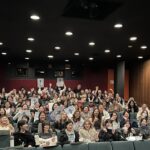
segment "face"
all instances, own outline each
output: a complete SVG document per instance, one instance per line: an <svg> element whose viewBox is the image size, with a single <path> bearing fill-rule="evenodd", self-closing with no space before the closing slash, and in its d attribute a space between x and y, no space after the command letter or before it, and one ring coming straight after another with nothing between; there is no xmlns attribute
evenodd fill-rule
<svg viewBox="0 0 150 150"><path fill-rule="evenodd" d="M1 119L1 123L4 124L8 124L9 122L9 121L7 117L2 117Z"/></svg>
<svg viewBox="0 0 150 150"><path fill-rule="evenodd" d="M67 114L66 113L62 113L61 118L63 120L65 120L67 118Z"/></svg>
<svg viewBox="0 0 150 150"><path fill-rule="evenodd" d="M146 119L143 119L141 123L141 126L146 126L147 124L147 123Z"/></svg>
<svg viewBox="0 0 150 150"><path fill-rule="evenodd" d="M10 106L9 102L6 102L5 105L6 108L9 108Z"/></svg>
<svg viewBox="0 0 150 150"><path fill-rule="evenodd" d="M23 105L22 109L25 110L27 110L28 109L27 105Z"/></svg>
<svg viewBox="0 0 150 150"><path fill-rule="evenodd" d="M117 115L118 114L114 113L112 115L112 120L116 120L117 119Z"/></svg>
<svg viewBox="0 0 150 150"><path fill-rule="evenodd" d="M103 107L101 104L99 107L99 112L102 113L104 108Z"/></svg>
<svg viewBox="0 0 150 150"><path fill-rule="evenodd" d="M130 123L128 122L126 122L125 127L129 128L130 127Z"/></svg>
<svg viewBox="0 0 150 150"><path fill-rule="evenodd" d="M26 120L24 121L28 122L28 119L26 117L22 117L22 120Z"/></svg>
<svg viewBox="0 0 150 150"><path fill-rule="evenodd" d="M41 113L40 118L41 121L44 121L46 118L45 114L43 113Z"/></svg>
<svg viewBox="0 0 150 150"><path fill-rule="evenodd" d="M0 109L0 114L3 115L5 114L5 112L3 108Z"/></svg>
<svg viewBox="0 0 150 150"><path fill-rule="evenodd" d="M111 122L107 122L106 124L106 128L109 129L113 128L112 127L112 126Z"/></svg>
<svg viewBox="0 0 150 150"><path fill-rule="evenodd" d="M130 103L130 106L134 107L132 106L134 106L134 102L132 100Z"/></svg>
<svg viewBox="0 0 150 150"><path fill-rule="evenodd" d="M28 129L28 124L27 123L21 126L22 131L23 130L28 131L29 127Z"/></svg>
<svg viewBox="0 0 150 150"><path fill-rule="evenodd" d="M88 107L84 107L84 112L87 113L88 111Z"/></svg>
<svg viewBox="0 0 150 150"><path fill-rule="evenodd" d="M45 125L44 127L44 131L49 131L50 127L49 125Z"/></svg>
<svg viewBox="0 0 150 150"><path fill-rule="evenodd" d="M72 131L73 127L73 124L71 123L69 123L66 128L67 128L68 131Z"/></svg>
<svg viewBox="0 0 150 150"><path fill-rule="evenodd" d="M84 124L84 128L87 130L89 130L91 127L91 125L89 121L86 121Z"/></svg>
<svg viewBox="0 0 150 150"><path fill-rule="evenodd" d="M80 116L80 112L77 111L75 114L75 118L79 118Z"/></svg>
<svg viewBox="0 0 150 150"><path fill-rule="evenodd" d="M44 112L44 107L41 106L39 109L40 112Z"/></svg>
<svg viewBox="0 0 150 150"><path fill-rule="evenodd" d="M143 104L142 107L143 110L146 110L147 106L146 104Z"/></svg>
<svg viewBox="0 0 150 150"><path fill-rule="evenodd" d="M58 104L54 104L54 111L58 106Z"/></svg>
<svg viewBox="0 0 150 150"><path fill-rule="evenodd" d="M98 116L99 112L99 110L97 109L95 110L94 111L94 116Z"/></svg>
<svg viewBox="0 0 150 150"><path fill-rule="evenodd" d="M124 116L127 118L129 118L129 113L127 112L125 112Z"/></svg>

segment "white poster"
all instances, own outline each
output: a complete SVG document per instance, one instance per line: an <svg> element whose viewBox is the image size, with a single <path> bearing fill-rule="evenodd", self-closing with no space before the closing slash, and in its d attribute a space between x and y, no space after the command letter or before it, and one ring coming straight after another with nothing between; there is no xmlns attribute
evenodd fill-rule
<svg viewBox="0 0 150 150"><path fill-rule="evenodd" d="M40 88L44 87L44 78L38 78L37 81L37 87Z"/></svg>
<svg viewBox="0 0 150 150"><path fill-rule="evenodd" d="M59 87L63 87L64 85L64 78L57 78L57 83L55 84Z"/></svg>

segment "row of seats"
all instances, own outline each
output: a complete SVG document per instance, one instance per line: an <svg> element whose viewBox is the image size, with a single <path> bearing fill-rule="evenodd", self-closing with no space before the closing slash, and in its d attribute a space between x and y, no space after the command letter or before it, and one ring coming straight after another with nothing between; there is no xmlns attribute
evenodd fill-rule
<svg viewBox="0 0 150 150"><path fill-rule="evenodd" d="M47 148L46 149L38 147L39 148L18 148L20 147L16 148L2 148L4 149L1 148L0 150L5 150L3 149L7 150L47 150L45 149L50 150L150 150L150 141L137 141L133 142L125 141L120 141L118 142L101 142L93 143L85 144L87 143L79 144L67 144L63 146L63 148L60 146L55 147Z"/></svg>

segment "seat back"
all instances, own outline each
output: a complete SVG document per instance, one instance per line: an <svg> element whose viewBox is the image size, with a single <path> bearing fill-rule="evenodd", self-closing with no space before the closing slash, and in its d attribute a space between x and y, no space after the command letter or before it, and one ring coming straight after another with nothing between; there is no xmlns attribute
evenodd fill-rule
<svg viewBox="0 0 150 150"><path fill-rule="evenodd" d="M89 144L88 147L89 145L89 150L112 150L112 146L111 146L110 142L100 142L96 143L89 143Z"/></svg>
<svg viewBox="0 0 150 150"><path fill-rule="evenodd" d="M133 142L127 141L115 141L117 142L112 142L112 146L113 150L134 150L134 147Z"/></svg>
<svg viewBox="0 0 150 150"><path fill-rule="evenodd" d="M134 144L135 150L150 150L150 141L135 141Z"/></svg>

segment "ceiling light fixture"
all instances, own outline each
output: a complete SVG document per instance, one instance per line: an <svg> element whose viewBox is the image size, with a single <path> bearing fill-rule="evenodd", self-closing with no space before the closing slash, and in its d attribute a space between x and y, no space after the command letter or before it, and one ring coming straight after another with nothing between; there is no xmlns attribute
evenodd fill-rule
<svg viewBox="0 0 150 150"><path fill-rule="evenodd" d="M110 53L110 51L111 50L107 49L103 52L108 53Z"/></svg>
<svg viewBox="0 0 150 150"><path fill-rule="evenodd" d="M38 71L42 74L46 73L43 71L42 71Z"/></svg>
<svg viewBox="0 0 150 150"><path fill-rule="evenodd" d="M89 57L89 60L94 60L94 58L93 57Z"/></svg>
<svg viewBox="0 0 150 150"><path fill-rule="evenodd" d="M30 20L31 19L36 21L40 19L41 18L37 15L34 14L30 16Z"/></svg>
<svg viewBox="0 0 150 150"><path fill-rule="evenodd" d="M94 46L95 44L95 42L89 42L90 47L91 46Z"/></svg>
<svg viewBox="0 0 150 150"><path fill-rule="evenodd" d="M0 45L3 45L2 41L1 43L0 41Z"/></svg>
<svg viewBox="0 0 150 150"><path fill-rule="evenodd" d="M143 59L143 56L138 56L138 59Z"/></svg>
<svg viewBox="0 0 150 150"><path fill-rule="evenodd" d="M3 55L7 55L7 53L5 52L0 53Z"/></svg>
<svg viewBox="0 0 150 150"><path fill-rule="evenodd" d="M75 56L79 56L79 53L74 53Z"/></svg>
<svg viewBox="0 0 150 150"><path fill-rule="evenodd" d="M120 23L118 23L114 25L115 26L113 27L118 29L123 27L124 26Z"/></svg>
<svg viewBox="0 0 150 150"><path fill-rule="evenodd" d="M31 37L27 38L28 41L33 42L35 39Z"/></svg>
<svg viewBox="0 0 150 150"><path fill-rule="evenodd" d="M136 38L138 37L134 36L129 38L131 42L132 41L136 41L138 39Z"/></svg>
<svg viewBox="0 0 150 150"><path fill-rule="evenodd" d="M48 59L49 58L51 59L55 57L52 55L48 55Z"/></svg>
<svg viewBox="0 0 150 150"><path fill-rule="evenodd" d="M140 48L143 50L147 49L147 46L146 45L142 45Z"/></svg>
<svg viewBox="0 0 150 150"><path fill-rule="evenodd" d="M31 59L29 57L25 57L26 61L27 60Z"/></svg>
<svg viewBox="0 0 150 150"><path fill-rule="evenodd" d="M132 45L128 45L128 48L132 48L133 46Z"/></svg>
<svg viewBox="0 0 150 150"><path fill-rule="evenodd" d="M56 50L60 50L62 48L59 46L55 46L54 49Z"/></svg>
<svg viewBox="0 0 150 150"><path fill-rule="evenodd" d="M66 61L65 59L65 62L69 62L68 58Z"/></svg>
<svg viewBox="0 0 150 150"><path fill-rule="evenodd" d="M70 36L74 35L73 34L71 31L67 31L65 34L65 35Z"/></svg>
<svg viewBox="0 0 150 150"><path fill-rule="evenodd" d="M121 55L116 55L117 58L121 58L123 56Z"/></svg>
<svg viewBox="0 0 150 150"><path fill-rule="evenodd" d="M33 51L29 49L26 50L27 53L31 53Z"/></svg>

